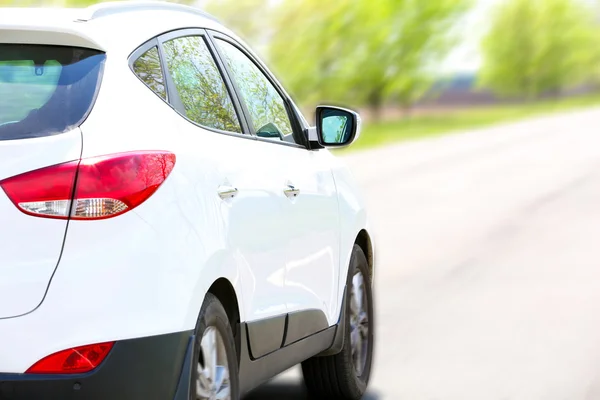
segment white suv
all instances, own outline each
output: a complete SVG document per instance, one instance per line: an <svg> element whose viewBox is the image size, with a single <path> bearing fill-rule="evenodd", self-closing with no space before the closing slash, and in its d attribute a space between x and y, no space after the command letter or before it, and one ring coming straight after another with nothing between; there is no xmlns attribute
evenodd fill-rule
<svg viewBox="0 0 600 400"><path fill-rule="evenodd" d="M364 203L347 168L326 149L350 144L358 134L360 121L356 113L336 107L318 107L315 128L309 126L287 94L257 57L232 33L200 10L166 3L109 3L86 9L2 9L0 17L0 399L129 399L234 399L295 364L302 363L306 385L314 398L360 399L370 377L373 352L373 249Z"/></svg>

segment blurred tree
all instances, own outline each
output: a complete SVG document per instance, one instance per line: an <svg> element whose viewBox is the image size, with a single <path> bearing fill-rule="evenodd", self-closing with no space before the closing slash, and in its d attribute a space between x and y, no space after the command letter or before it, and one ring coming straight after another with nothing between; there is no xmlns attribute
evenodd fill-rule
<svg viewBox="0 0 600 400"><path fill-rule="evenodd" d="M437 65L447 54L453 44L452 27L458 17L465 11L472 0L364 0L342 1L303 0L178 0L201 5L237 31L264 54L286 85L302 104L306 105L321 101L348 103L371 106L377 118L383 104L391 99L408 108L429 90L433 82ZM13 3L84 5L97 2L93 0L0 0L0 4Z"/></svg>
<svg viewBox="0 0 600 400"><path fill-rule="evenodd" d="M483 65L479 82L480 86L491 89L499 95L514 96L524 96L531 99L546 93L559 94L562 89L581 83L590 78L597 66L600 38L598 26L594 22L593 14L582 1L574 0L509 0L497 9L489 32L482 42Z"/></svg>
<svg viewBox="0 0 600 400"><path fill-rule="evenodd" d="M206 11L218 17L224 25L234 28L238 34L254 46L259 46L264 43L272 31L271 18L273 15L273 8L269 6L269 0L208 0L210 1L199 2Z"/></svg>
<svg viewBox="0 0 600 400"><path fill-rule="evenodd" d="M275 15L268 24L277 28L270 47L270 60L291 90L301 101L311 103L321 100L367 105L373 109L374 118L378 118L382 105L389 99L394 99L407 108L426 93L432 84L436 64L446 56L453 43L453 37L450 33L452 25L470 4L470 0L356 0L351 2L312 0L295 1L290 0L280 2Z"/></svg>

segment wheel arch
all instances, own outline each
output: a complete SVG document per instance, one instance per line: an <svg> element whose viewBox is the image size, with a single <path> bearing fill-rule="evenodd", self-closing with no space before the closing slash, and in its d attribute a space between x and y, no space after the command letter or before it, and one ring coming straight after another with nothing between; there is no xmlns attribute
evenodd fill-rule
<svg viewBox="0 0 600 400"><path fill-rule="evenodd" d="M241 343L240 322L240 311L238 297L232 283L227 278L219 278L209 288L208 292L214 295L219 300L226 312L234 337L238 362L239 366L240 358Z"/></svg>
<svg viewBox="0 0 600 400"><path fill-rule="evenodd" d="M349 278L350 259L351 255L350 255L348 267L344 275L344 290L342 290L342 297L340 303L338 328L331 347L317 356L319 357L335 355L342 351L345 340L345 326L343 322L346 318L346 306L347 302L346 283ZM374 251L371 237L366 229L361 229L357 235L350 251L351 254L356 245L360 247L367 259L367 265L371 279L371 286L373 287L372 279L374 274Z"/></svg>
<svg viewBox="0 0 600 400"><path fill-rule="evenodd" d="M368 263L370 275L372 279L374 275L374 251L371 238L369 234L366 229L362 229L358 234L356 238L355 243L361 248L365 255Z"/></svg>

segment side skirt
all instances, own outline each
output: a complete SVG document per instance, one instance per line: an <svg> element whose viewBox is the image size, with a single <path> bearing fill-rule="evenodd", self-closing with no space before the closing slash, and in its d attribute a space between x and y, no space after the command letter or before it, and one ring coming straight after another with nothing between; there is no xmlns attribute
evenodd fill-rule
<svg viewBox="0 0 600 400"><path fill-rule="evenodd" d="M347 292L345 291L343 297L340 315L337 325L325 329L292 343L288 340L283 341L285 346L263 357L256 359L251 357L248 333L246 323L240 324L241 347L240 352L240 393L243 395L261 384L293 366L314 356L318 357L335 355L342 351L345 339L345 325L347 310ZM304 323L310 322L304 318L298 319ZM285 337L289 339L291 332L286 332ZM312 318L312 322L320 320Z"/></svg>
<svg viewBox="0 0 600 400"><path fill-rule="evenodd" d="M329 356L337 354L343 349L345 334L345 324L347 309L347 293L345 292L343 297L341 311L337 325L323 329L318 332L297 340L296 339L326 323L326 319L322 313L311 310L307 312L292 313L285 316L285 328L283 335L282 347L263 356L258 358L253 357L251 350L251 341L248 323L240 323L236 329L240 339L239 360L240 394L243 395L280 373L314 356ZM181 373L174 400L189 400L192 389L191 382L192 369L195 368L195 363L192 359L194 352L194 338L192 335L188 342ZM266 336L257 334L255 341L259 338ZM276 331L279 338L280 327ZM276 318L279 323L280 318Z"/></svg>
<svg viewBox="0 0 600 400"><path fill-rule="evenodd" d="M344 294L341 307L341 311L333 343L330 348L318 354L319 357L330 356L338 354L341 352L344 346L346 329L346 323L345 325L347 310L347 294L345 290Z"/></svg>
<svg viewBox="0 0 600 400"><path fill-rule="evenodd" d="M331 327L286 346L265 356L255 360L251 359L250 355L247 332L247 327L244 322L240 327L241 336L240 373L240 393L244 394L280 373L305 360L331 347L337 330L336 326Z"/></svg>

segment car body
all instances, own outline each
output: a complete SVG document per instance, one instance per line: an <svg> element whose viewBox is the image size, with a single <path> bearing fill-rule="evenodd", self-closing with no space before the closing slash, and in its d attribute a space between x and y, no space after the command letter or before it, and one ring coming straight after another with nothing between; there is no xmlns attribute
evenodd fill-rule
<svg viewBox="0 0 600 400"><path fill-rule="evenodd" d="M339 352L343 342L340 326L346 301L348 271L354 247L361 246L373 277L373 246L364 201L348 168L326 148L322 126L312 129L274 76L237 36L205 13L187 7L157 3L110 3L85 9L3 9L0 18L0 99L0 183L0 344L0 398L190 399L198 319L209 292L222 303L232 330L239 370L239 394L247 391L289 367L315 355ZM268 105L260 109L257 99L245 101L259 91ZM338 144L349 144L358 129L356 119L353 133ZM346 112L335 108L323 108L324 113ZM83 359L67 358L75 353L87 355Z"/></svg>

